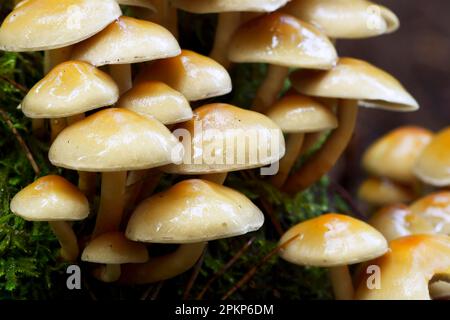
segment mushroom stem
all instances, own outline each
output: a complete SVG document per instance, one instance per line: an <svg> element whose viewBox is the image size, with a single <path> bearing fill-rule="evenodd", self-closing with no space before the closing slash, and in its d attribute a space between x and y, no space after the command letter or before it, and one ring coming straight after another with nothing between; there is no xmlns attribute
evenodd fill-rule
<svg viewBox="0 0 450 320"><path fill-rule="evenodd" d="M342 265L344 266L340 266L330 267L329 270L330 278L332 283L334 295L336 300L352 300L354 296L354 290L351 277L347 265Z"/></svg>
<svg viewBox="0 0 450 320"><path fill-rule="evenodd" d="M202 174L201 179L213 182L220 185L223 185L228 175L227 171L222 173L215 173L203 175Z"/></svg>
<svg viewBox="0 0 450 320"><path fill-rule="evenodd" d="M337 113L339 124L338 128L334 130L320 150L311 157L308 160L300 169L288 178L283 188L287 192L292 194L298 192L307 188L317 181L333 167L347 146L351 139L355 127L358 111L357 100L341 100Z"/></svg>
<svg viewBox="0 0 450 320"><path fill-rule="evenodd" d="M129 64L112 64L114 65L109 65L109 72L111 76L114 80L118 86L119 90L119 94L122 94L132 88L132 78L131 65Z"/></svg>
<svg viewBox="0 0 450 320"><path fill-rule="evenodd" d="M97 174L94 172L88 172L78 171L79 179L78 186L80 190L81 191L85 194L87 198L92 198L93 195L95 195L96 187Z"/></svg>
<svg viewBox="0 0 450 320"><path fill-rule="evenodd" d="M53 142L60 133L62 131L66 128L67 125L66 120L65 118L54 118L50 120L51 134L51 142Z"/></svg>
<svg viewBox="0 0 450 320"><path fill-rule="evenodd" d="M72 228L68 222L64 221L50 221L49 224L53 232L57 238L61 246L61 250L60 253L62 258L67 261L75 261L79 254L79 248L76 236Z"/></svg>
<svg viewBox="0 0 450 320"><path fill-rule="evenodd" d="M215 38L212 51L211 50L210 57L218 62L227 69L230 67L230 62L227 55L228 51L227 47L233 34L239 25L240 23L240 12L225 12L218 15L218 21Z"/></svg>
<svg viewBox="0 0 450 320"><path fill-rule="evenodd" d="M83 113L80 114L71 116L70 116L66 118L67 125L69 125L69 126L85 118L85 114Z"/></svg>
<svg viewBox="0 0 450 320"><path fill-rule="evenodd" d="M177 9L171 5L170 1L164 0L157 0L152 3L156 9L156 13L155 17L154 22L159 24L167 28L174 36L174 37L178 39L178 18Z"/></svg>
<svg viewBox="0 0 450 320"><path fill-rule="evenodd" d="M203 253L207 244L205 241L200 243L183 244L173 253L158 257L151 258L149 262L141 264L128 264L122 265L122 274L120 280L121 283L134 284L140 284L153 283L172 278L180 274L185 272L194 266Z"/></svg>
<svg viewBox="0 0 450 320"><path fill-rule="evenodd" d="M287 140L285 156L280 160L279 170L277 174L271 178L271 182L274 186L278 188L282 187L288 177L291 170L299 156L302 149L305 133L296 133L294 134L290 134Z"/></svg>
<svg viewBox="0 0 450 320"><path fill-rule="evenodd" d="M309 133L305 134L305 135L301 151L300 152L299 156L303 156L304 155L313 147L319 142L322 137L324 133L323 131L318 131L320 132Z"/></svg>
<svg viewBox="0 0 450 320"><path fill-rule="evenodd" d="M94 269L93 273L92 273L95 278L103 282L110 283L119 280L121 273L121 265L119 264L107 264L99 266L95 269Z"/></svg>
<svg viewBox="0 0 450 320"><path fill-rule="evenodd" d="M268 68L267 74L263 82L260 86L256 94L253 105L254 110L258 112L263 112L270 106L275 102L283 88L285 80L289 74L289 68L270 64Z"/></svg>
<svg viewBox="0 0 450 320"><path fill-rule="evenodd" d="M100 205L95 227L93 234L93 238L98 235L110 231L117 231L120 225L122 218L125 199L125 191L127 172L125 171L120 171L118 172L106 172L102 173L102 181Z"/></svg>

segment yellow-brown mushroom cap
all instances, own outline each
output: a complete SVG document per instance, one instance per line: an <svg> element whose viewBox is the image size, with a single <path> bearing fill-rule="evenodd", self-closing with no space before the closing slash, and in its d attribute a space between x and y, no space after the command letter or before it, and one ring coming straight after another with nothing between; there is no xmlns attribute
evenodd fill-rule
<svg viewBox="0 0 450 320"><path fill-rule="evenodd" d="M373 177L365 180L361 185L358 190L358 198L372 205L378 206L382 206L395 203L401 203L405 202L408 203L414 200L416 196L415 192L410 187L404 186L393 181L387 179L373 178Z"/></svg>
<svg viewBox="0 0 450 320"><path fill-rule="evenodd" d="M404 237L391 241L389 245L389 251L383 256L371 261L367 262L367 266L379 266L381 274L379 289L369 289L367 285L368 278L373 273L365 272L361 272L361 277L357 280L358 286L355 295L356 299L371 300L430 300L429 287L429 282L435 275L444 274L450 276L450 237L441 235L417 235Z"/></svg>
<svg viewBox="0 0 450 320"><path fill-rule="evenodd" d="M68 127L61 132L51 146L49 153L49 159L55 166L84 171L117 171L145 169L164 165L179 160L181 145L165 126L156 120L144 117L126 109L110 108L98 112Z"/></svg>
<svg viewBox="0 0 450 320"><path fill-rule="evenodd" d="M174 89L180 92L190 101L196 101L226 94L232 91L232 83L229 75L225 68L211 58L196 53L188 50L182 50L181 54L172 58L156 61L147 65L138 75L136 79L136 83L151 80L162 81Z"/></svg>
<svg viewBox="0 0 450 320"><path fill-rule="evenodd" d="M234 62L257 63L268 63L280 66L291 67L319 69L329 69L336 64L337 54L333 45L328 38L314 27L304 22L300 21L293 16L276 12L253 19L244 24L236 30L229 45L229 59Z"/></svg>
<svg viewBox="0 0 450 320"><path fill-rule="evenodd" d="M13 197L10 206L12 212L28 221L72 221L86 219L89 213L89 202L81 191L65 179L59 176L54 175L50 175L38 179L34 182L23 189Z"/></svg>
<svg viewBox="0 0 450 320"><path fill-rule="evenodd" d="M277 102L267 111L266 115L279 125L283 132L288 133L300 133L315 132L337 128L338 123L337 119L333 112L327 107L316 100L309 97L297 94L288 94Z"/></svg>
<svg viewBox="0 0 450 320"><path fill-rule="evenodd" d="M29 91L21 104L21 109L27 117L34 118L55 118L71 116L89 111L98 108L111 105L117 101L119 94L117 86L110 76L89 64L81 61L68 61L57 66L53 69Z"/></svg>
<svg viewBox="0 0 450 320"><path fill-rule="evenodd" d="M174 0L172 2L174 6L185 11L196 13L211 13L244 11L255 12L269 12L274 11L286 4L290 0L219 0Z"/></svg>
<svg viewBox="0 0 450 320"><path fill-rule="evenodd" d="M340 58L336 66L331 69L326 71L314 70L300 70L292 73L290 77L293 86L299 93L317 97L334 98L358 100L364 106L385 109L393 111L413 111L418 109L419 107L416 101L404 88L399 81L386 72L378 68L367 62L352 58Z"/></svg>
<svg viewBox="0 0 450 320"><path fill-rule="evenodd" d="M429 184L436 186L446 186L450 185L450 127L448 127L436 134L435 136L418 158L413 170L417 177L421 180Z"/></svg>
<svg viewBox="0 0 450 320"><path fill-rule="evenodd" d="M78 44L73 48L72 57L74 59L88 62L96 66L100 66L110 64L124 64L135 63L159 59L176 56L181 52L179 46L173 35L166 29L157 24L148 21L122 16L102 31L94 36Z"/></svg>
<svg viewBox="0 0 450 320"><path fill-rule="evenodd" d="M171 164L161 169L166 172L184 174L202 174L234 171L254 168L272 164L282 158L285 152L285 144L282 132L278 126L265 115L226 104L215 103L202 106L194 111L194 118L180 125L173 131L183 137L184 149L185 153L181 164Z"/></svg>
<svg viewBox="0 0 450 320"><path fill-rule="evenodd" d="M97 263L108 264L142 263L143 263L149 260L148 252L144 244L132 241L126 238L122 232L109 232L100 235L89 242L83 251L81 258L82 261Z"/></svg>
<svg viewBox="0 0 450 320"><path fill-rule="evenodd" d="M417 180L412 170L414 165L425 147L429 144L433 137L433 133L425 128L410 126L404 126L396 129L383 136L370 145L364 154L362 162L365 169L370 173L375 175L389 178L400 182L411 183Z"/></svg>
<svg viewBox="0 0 450 320"><path fill-rule="evenodd" d="M119 108L125 108L145 116L152 117L166 125L173 124L186 121L192 118L193 114L189 103L183 95L162 82L156 81L145 81L134 85L133 88L122 95L116 105Z"/></svg>
<svg viewBox="0 0 450 320"><path fill-rule="evenodd" d="M261 227L264 221L264 217L260 210L247 198L242 194L230 188L203 180L193 179L183 181L173 186L168 190L155 195L145 200L136 208L129 221L126 231L126 236L130 239L135 241L159 243L192 243L236 236L257 230Z"/></svg>
<svg viewBox="0 0 450 320"><path fill-rule="evenodd" d="M119 6L115 0L26 0L19 3L9 15L4 20L0 28L0 49L7 51L33 51L46 50L63 47L85 40L103 29L122 14Z"/></svg>
<svg viewBox="0 0 450 320"><path fill-rule="evenodd" d="M279 241L280 245L287 242L291 239L296 238L283 247L280 251L280 256L284 259L294 264L324 267L347 265L369 260L384 254L387 250L387 243L384 237L375 229L369 225L361 221L345 215L330 213L306 221L298 224L293 227L286 232Z"/></svg>
<svg viewBox="0 0 450 320"><path fill-rule="evenodd" d="M432 226L432 230L434 233L438 233L450 235L450 191L439 191L426 196L418 200L411 204L410 209L413 215L425 220Z"/></svg>
<svg viewBox="0 0 450 320"><path fill-rule="evenodd" d="M314 25L325 33L329 37L340 39L354 39L371 37L393 32L399 28L399 21L395 14L387 8L369 1L363 0L348 0L344 1L328 0L293 0L280 10L293 15L299 19L310 23Z"/></svg>

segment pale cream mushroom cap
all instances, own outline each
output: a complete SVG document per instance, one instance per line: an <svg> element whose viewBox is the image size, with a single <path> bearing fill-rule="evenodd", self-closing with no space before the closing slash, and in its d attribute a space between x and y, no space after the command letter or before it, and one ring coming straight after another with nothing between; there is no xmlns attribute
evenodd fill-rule
<svg viewBox="0 0 450 320"><path fill-rule="evenodd" d="M49 153L49 159L56 166L77 170L102 172L111 171L120 171L146 169L161 166L179 160L182 147L178 141L165 126L156 120L144 117L126 109L110 108L98 112L68 127L61 132L51 146Z"/></svg>
<svg viewBox="0 0 450 320"><path fill-rule="evenodd" d="M10 206L12 212L28 221L72 221L86 219L89 213L89 205L88 201L84 195L80 190L65 179L59 176L54 175L50 175L38 179L34 182L23 189L13 197Z"/></svg>
<svg viewBox="0 0 450 320"><path fill-rule="evenodd" d="M6 51L33 51L46 50L64 47L84 40L99 32L122 14L119 6L115 0L26 0L19 3L9 15L4 20L0 28L0 49Z"/></svg>
<svg viewBox="0 0 450 320"><path fill-rule="evenodd" d="M196 179L179 182L166 191L157 194L143 201L134 211L129 221L126 231L126 236L130 239L135 241L159 243L193 243L231 237L240 235L257 230L263 225L264 217L261 211L247 198L242 194L230 188L207 181Z"/></svg>
<svg viewBox="0 0 450 320"><path fill-rule="evenodd" d="M431 225L432 232L435 233L450 235L450 191L440 191L428 195L416 201L410 205L410 208L412 215L425 220Z"/></svg>
<svg viewBox="0 0 450 320"><path fill-rule="evenodd" d="M193 0L173 0L172 2L174 6L185 11L196 13L209 13L232 12L238 11L261 12L269 12L274 11L286 4L290 0Z"/></svg>
<svg viewBox="0 0 450 320"><path fill-rule="evenodd" d="M21 104L21 109L27 117L34 118L55 118L66 117L86 112L98 108L114 104L118 99L119 94L117 86L110 76L89 64L81 61L68 61L57 66L53 69L28 92Z"/></svg>

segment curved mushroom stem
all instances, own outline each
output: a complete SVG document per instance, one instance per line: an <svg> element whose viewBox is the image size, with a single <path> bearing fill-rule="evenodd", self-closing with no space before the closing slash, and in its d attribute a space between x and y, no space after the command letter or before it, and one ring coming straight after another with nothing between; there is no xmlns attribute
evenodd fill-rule
<svg viewBox="0 0 450 320"><path fill-rule="evenodd" d="M178 39L178 18L177 9L171 5L170 1L166 0L155 0L152 2L156 9L156 13L152 16L154 17L152 21L165 27L174 35L174 37Z"/></svg>
<svg viewBox="0 0 450 320"><path fill-rule="evenodd" d="M352 300L354 296L354 290L352 280L347 265L342 266L338 266L329 268L329 273L333 288L334 295L336 300Z"/></svg>
<svg viewBox="0 0 450 320"><path fill-rule="evenodd" d="M270 106L275 102L283 88L285 81L289 74L289 68L270 64L268 68L267 74L263 82L259 87L254 100L253 107L254 110L262 113Z"/></svg>
<svg viewBox="0 0 450 320"><path fill-rule="evenodd" d="M106 172L102 173L102 181L100 205L95 227L92 237L94 237L105 232L112 231L117 231L120 225L122 218L125 201L125 191L127 172L125 171L120 171L118 172Z"/></svg>
<svg viewBox="0 0 450 320"><path fill-rule="evenodd" d="M305 135L301 151L300 152L299 156L303 156L304 155L313 147L319 142L322 137L324 133L323 131L318 131L320 132L309 133L305 134Z"/></svg>
<svg viewBox="0 0 450 320"><path fill-rule="evenodd" d="M151 258L149 262L141 264L128 264L122 265L122 274L120 280L121 283L132 284L141 284L152 283L172 278L187 271L194 266L203 253L207 244L206 242L200 242L202 243L182 244L174 253L159 257Z"/></svg>
<svg viewBox="0 0 450 320"><path fill-rule="evenodd" d="M349 143L353 134L356 122L358 110L357 100L341 100L338 110L338 118L339 124L338 128L334 130L321 149L311 157L308 160L300 169L288 178L283 188L287 192L292 194L298 192L307 188L317 181L333 167Z"/></svg>
<svg viewBox="0 0 450 320"><path fill-rule="evenodd" d="M105 265L101 265L97 267L97 268L93 270L92 275L97 279L103 282L110 283L119 280L121 273L121 265L119 264L107 264Z"/></svg>
<svg viewBox="0 0 450 320"><path fill-rule="evenodd" d="M132 88L132 78L131 65L129 64L112 64L114 65L109 65L109 72L111 76L114 80L118 86L119 90L119 94L122 94Z"/></svg>
<svg viewBox="0 0 450 320"><path fill-rule="evenodd" d="M222 173L215 173L203 175L202 174L201 179L216 183L216 184L223 185L228 175L227 171Z"/></svg>
<svg viewBox="0 0 450 320"><path fill-rule="evenodd" d="M76 261L78 257L79 253L79 248L76 236L71 226L68 222L64 221L50 221L49 224L53 232L57 238L61 246L61 256L64 260L69 261Z"/></svg>
<svg viewBox="0 0 450 320"><path fill-rule="evenodd" d="M297 133L295 134L290 134L287 140L285 156L280 160L279 170L277 174L271 178L271 182L275 187L280 188L285 182L291 170L299 156L302 149L305 133Z"/></svg>
<svg viewBox="0 0 450 320"><path fill-rule="evenodd" d="M228 51L228 46L231 38L233 34L239 25L241 20L239 12L225 12L218 15L218 21L215 38L212 51L211 50L210 57L218 62L227 69L230 67L230 62L227 55Z"/></svg>

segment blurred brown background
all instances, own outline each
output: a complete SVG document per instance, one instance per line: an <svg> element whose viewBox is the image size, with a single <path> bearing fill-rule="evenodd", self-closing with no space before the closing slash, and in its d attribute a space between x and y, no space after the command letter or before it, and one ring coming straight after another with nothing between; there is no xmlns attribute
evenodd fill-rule
<svg viewBox="0 0 450 320"><path fill-rule="evenodd" d="M418 101L421 107L419 111L412 113L395 113L364 108L359 114L357 131L350 149L346 157L346 169L344 173L340 173L340 183L355 195L356 189L359 183L365 175L360 166L361 156L367 146L378 137L392 129L402 125L419 125L436 131L450 124L450 0L380 0L376 2L388 7L397 14L401 23L400 29L395 33L365 40L338 40L338 51L341 56L350 56L366 60L387 71L399 79L406 88Z"/></svg>

